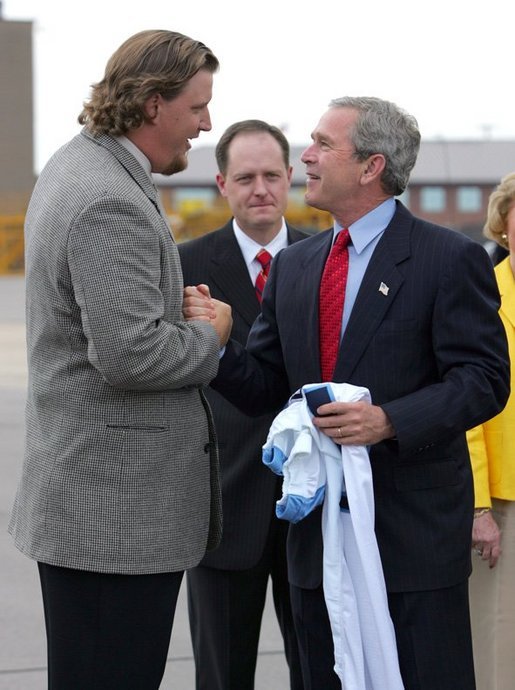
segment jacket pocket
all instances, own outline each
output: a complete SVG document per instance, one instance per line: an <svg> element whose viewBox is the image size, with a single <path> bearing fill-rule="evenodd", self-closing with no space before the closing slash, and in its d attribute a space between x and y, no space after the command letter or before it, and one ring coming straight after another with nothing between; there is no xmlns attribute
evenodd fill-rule
<svg viewBox="0 0 515 690"><path fill-rule="evenodd" d="M132 431L140 431L152 433L152 432L157 433L166 431L168 427L164 425L156 425L134 424L106 424L106 428L111 430Z"/></svg>

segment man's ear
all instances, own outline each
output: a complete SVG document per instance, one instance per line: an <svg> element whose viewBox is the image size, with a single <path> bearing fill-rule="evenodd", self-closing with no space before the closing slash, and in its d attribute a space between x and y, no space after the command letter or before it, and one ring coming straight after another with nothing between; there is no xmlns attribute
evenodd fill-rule
<svg viewBox="0 0 515 690"><path fill-rule="evenodd" d="M224 176L220 173L219 172L216 176L216 182L221 195L226 198L227 194L225 188L225 180Z"/></svg>
<svg viewBox="0 0 515 690"><path fill-rule="evenodd" d="M386 162L383 154L373 154L363 162L363 167L361 179L362 184L369 184L374 181L380 179L385 167Z"/></svg>
<svg viewBox="0 0 515 690"><path fill-rule="evenodd" d="M158 106L161 98L160 94L155 93L146 100L144 104L144 112L148 119L153 120L157 117L158 111Z"/></svg>

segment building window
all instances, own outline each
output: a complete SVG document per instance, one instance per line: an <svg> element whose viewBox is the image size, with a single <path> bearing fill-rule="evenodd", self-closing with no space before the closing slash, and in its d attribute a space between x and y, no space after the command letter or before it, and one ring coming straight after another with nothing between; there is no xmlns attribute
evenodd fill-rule
<svg viewBox="0 0 515 690"><path fill-rule="evenodd" d="M422 187L420 194L421 211L435 213L444 211L446 206L446 191L443 187L437 186L429 186L425 187Z"/></svg>
<svg viewBox="0 0 515 690"><path fill-rule="evenodd" d="M457 189L457 207L460 212L467 213L471 213L481 211L482 207L482 200L481 189L476 186L464 186Z"/></svg>

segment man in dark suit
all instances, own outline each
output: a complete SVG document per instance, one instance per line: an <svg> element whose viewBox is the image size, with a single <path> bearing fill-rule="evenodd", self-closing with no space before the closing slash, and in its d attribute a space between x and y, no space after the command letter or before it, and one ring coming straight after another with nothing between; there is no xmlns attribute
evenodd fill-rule
<svg viewBox="0 0 515 690"><path fill-rule="evenodd" d="M188 572L188 598L193 645L196 664L196 686L198 690L253 690L260 629L268 582L271 577L276 614L283 635L292 689L303 689L297 642L292 618L286 564L286 524L275 517L274 506L281 493L280 479L267 470L261 462L261 453L273 416L269 414L247 417L213 390L207 394L213 412L220 450L223 517L223 534L220 546L204 558L200 565ZM287 205L292 169L290 165L288 141L279 129L259 120L247 120L230 125L216 146L218 168L217 183L233 214L233 219L220 229L179 246L185 284L208 283L213 296L231 304L233 309L233 326L231 337L245 345L250 327L260 311L260 284L263 268L256 255L264 248L272 258L281 248L308 236L286 225L283 215Z"/></svg>
<svg viewBox="0 0 515 690"><path fill-rule="evenodd" d="M321 381L320 344L319 293L324 267L336 236L347 228L351 239L344 306L333 314L341 323L336 363L330 379L369 388L373 403L332 403L321 406L313 423L339 444L369 446L374 483L376 532L396 635L401 672L406 690L471 690L475 687L468 605L473 489L465 430L501 411L509 391L509 369L506 342L498 315L499 299L491 262L482 246L460 234L418 219L393 197L403 193L418 153L420 136L415 119L391 103L374 98L344 98L333 101L313 131L311 144L301 156L307 171L307 203L333 213L334 227L285 250L276 257L266 287L260 316L251 330L246 350L232 340L226 345L217 377L211 384L248 413L274 409L304 384ZM333 669L331 633L322 589L322 545L320 509L288 530L288 562L294 614L300 641L305 687L320 690L341 688ZM206 291L188 289L186 315L198 314Z"/></svg>

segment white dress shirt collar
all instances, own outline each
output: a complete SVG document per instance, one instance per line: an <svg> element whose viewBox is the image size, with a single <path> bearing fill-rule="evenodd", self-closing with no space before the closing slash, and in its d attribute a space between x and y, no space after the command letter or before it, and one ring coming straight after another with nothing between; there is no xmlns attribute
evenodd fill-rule
<svg viewBox="0 0 515 690"><path fill-rule="evenodd" d="M274 237L272 241L266 245L262 245L250 238L238 225L236 219L233 219L232 223L235 236L250 274L254 274L253 264L257 274L261 270L261 266L255 258L257 253L261 248L265 248L273 257L282 249L288 245L288 238L286 224L283 217L282 226L278 234Z"/></svg>
<svg viewBox="0 0 515 690"><path fill-rule="evenodd" d="M148 175L154 185L152 177L151 168L151 162L141 150L129 139L125 135L113 137L117 141L133 155L143 168Z"/></svg>
<svg viewBox="0 0 515 690"><path fill-rule="evenodd" d="M395 212L396 208L395 199L390 197L349 226L349 232L355 251L359 254L376 238L382 233L390 222ZM334 227L334 239L342 228L335 220Z"/></svg>

